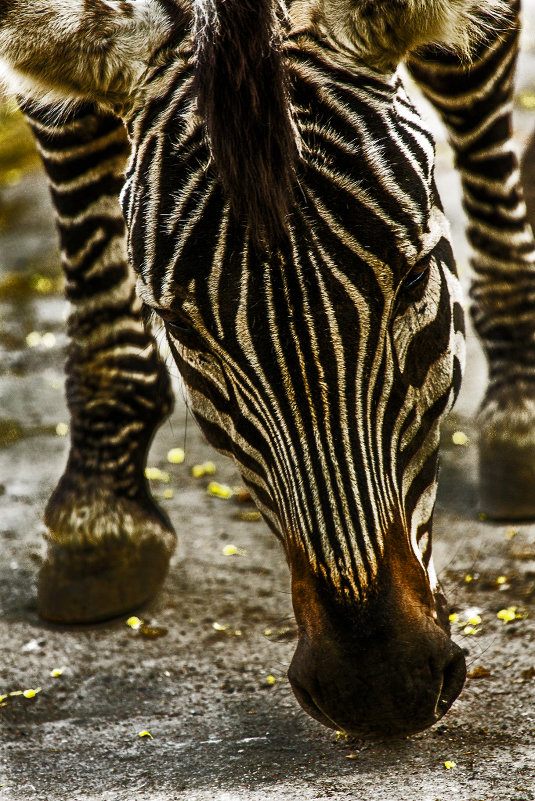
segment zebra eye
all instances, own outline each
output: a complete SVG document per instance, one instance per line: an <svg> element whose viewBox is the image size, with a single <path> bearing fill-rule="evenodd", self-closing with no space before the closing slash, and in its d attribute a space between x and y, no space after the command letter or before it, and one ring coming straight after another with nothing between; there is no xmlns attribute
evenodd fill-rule
<svg viewBox="0 0 535 801"><path fill-rule="evenodd" d="M191 332L191 328L175 320L172 321L166 320L165 324L168 329L173 333L177 334L177 335L189 333Z"/></svg>
<svg viewBox="0 0 535 801"><path fill-rule="evenodd" d="M168 310L164 310L158 309L158 313L168 330L177 334L189 332L190 328L189 324L177 314Z"/></svg>
<svg viewBox="0 0 535 801"><path fill-rule="evenodd" d="M180 344L188 348L197 349L200 347L201 341L198 334L190 323L188 319L177 314L166 311L164 314L160 313L168 333L174 339L178 340Z"/></svg>
<svg viewBox="0 0 535 801"><path fill-rule="evenodd" d="M428 273L430 264L428 257L414 265L404 279L400 287L401 291L411 290L420 284Z"/></svg>

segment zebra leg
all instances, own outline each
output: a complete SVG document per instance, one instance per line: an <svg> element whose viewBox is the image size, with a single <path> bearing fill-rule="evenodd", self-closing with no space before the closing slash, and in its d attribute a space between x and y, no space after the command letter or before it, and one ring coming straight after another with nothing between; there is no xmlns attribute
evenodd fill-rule
<svg viewBox="0 0 535 801"><path fill-rule="evenodd" d="M490 517L498 519L535 519L535 245L523 195L517 158L511 136L513 92L519 33L519 2L510 2L513 24L508 29L487 34L487 40L481 44L471 67L464 65L452 55L430 50L411 60L410 69L446 124L462 181L464 205L468 216L468 236L473 249L472 317L488 359L489 383L479 413L479 472L481 509Z"/></svg>
<svg viewBox="0 0 535 801"><path fill-rule="evenodd" d="M175 534L167 518L151 498L144 475L146 454L155 429L172 407L169 378L157 354L154 339L145 329L126 254L125 227L118 201L129 147L123 124L115 116L96 113L92 106L79 107L59 124L51 124L53 110L40 110L28 104L22 107L36 136L46 170L57 215L67 296L72 306L67 328L70 338L67 362L67 397L71 420L71 446L66 469L48 503L45 514L48 550L39 578L38 605L42 617L67 623L96 621L122 614L152 597L164 579L175 544Z"/></svg>

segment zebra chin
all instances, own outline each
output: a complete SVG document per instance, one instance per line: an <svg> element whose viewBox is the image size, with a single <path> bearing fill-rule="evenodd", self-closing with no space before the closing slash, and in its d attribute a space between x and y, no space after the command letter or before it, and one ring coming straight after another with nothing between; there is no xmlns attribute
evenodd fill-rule
<svg viewBox="0 0 535 801"><path fill-rule="evenodd" d="M384 739L411 735L432 726L447 712L462 690L466 676L464 653L450 638L445 598L439 594L434 598L415 565L406 564L403 573L387 564L382 567L376 589L364 602L349 603L333 600L332 590L301 566L292 571L292 597L299 630L299 640L288 674L294 694L302 707L309 715L328 727L365 739Z"/></svg>

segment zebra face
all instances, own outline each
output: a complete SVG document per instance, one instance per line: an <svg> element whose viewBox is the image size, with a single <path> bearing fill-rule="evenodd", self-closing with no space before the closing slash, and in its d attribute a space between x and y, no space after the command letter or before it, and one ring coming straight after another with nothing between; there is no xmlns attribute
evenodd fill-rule
<svg viewBox="0 0 535 801"><path fill-rule="evenodd" d="M464 658L449 640L447 610L431 560L431 527L436 488L439 426L459 387L462 355L462 315L448 241L443 234L433 249L404 276L384 271L349 277L334 269L325 272L312 260L291 274L285 261L260 265L243 255L235 279L220 287L219 320L207 325L206 312L212 303L194 281L178 310L165 314L172 350L188 389L193 411L211 444L235 460L263 516L284 545L292 575L292 594L301 638L289 674L296 696L308 712L327 725L363 736L410 733L432 724L449 708L464 681Z"/></svg>
<svg viewBox="0 0 535 801"><path fill-rule="evenodd" d="M184 97L164 110L156 98L157 134L137 143L123 197L133 263L139 268L138 294L163 317L176 363L187 387L193 412L211 444L234 459L263 516L283 544L290 568L299 641L288 676L301 706L324 724L365 737L406 734L428 727L445 713L462 687L465 671L463 655L449 640L447 610L431 562L431 527L436 488L439 427L459 388L463 356L463 315L448 231L433 182L434 143L397 80L368 71L330 74L323 56L300 46L290 59L296 127L300 136L298 186L289 219L287 241L271 252L254 246L246 225L235 216L213 170L200 125L184 113ZM150 104L132 124L133 141L150 119Z"/></svg>
<svg viewBox="0 0 535 801"><path fill-rule="evenodd" d="M434 722L448 708L464 681L464 659L449 640L446 610L431 564L431 519L435 495L439 424L459 388L462 320L448 236L434 188L432 142L391 69L410 49L431 39L468 45L471 31L480 34L502 13L502 0L246 0L154 0L114 3L9 3L0 3L2 73L24 95L81 97L122 116L134 148L122 200L140 297L164 317L177 364L189 389L193 409L210 442L234 458L264 517L283 543L290 567L299 640L289 680L303 707L325 724L363 736L411 733ZM117 272L117 253L122 266L122 240L116 239L101 273L88 267L88 283ZM108 203L97 206L91 188L81 220L105 224ZM102 253L99 228L75 257L85 264L87 253ZM104 158L114 160L116 152L112 141ZM104 162L94 169L103 176L109 165Z"/></svg>

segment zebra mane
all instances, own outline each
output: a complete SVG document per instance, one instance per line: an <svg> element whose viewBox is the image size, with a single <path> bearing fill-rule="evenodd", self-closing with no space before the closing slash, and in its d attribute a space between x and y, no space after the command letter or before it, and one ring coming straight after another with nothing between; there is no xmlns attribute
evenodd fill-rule
<svg viewBox="0 0 535 801"><path fill-rule="evenodd" d="M286 74L281 47L281 17L285 9L275 0L194 0L196 63L196 85L198 112L203 119L213 161L233 209L239 218L248 222L253 241L276 245L284 236L290 199L294 164L297 150L286 87Z"/></svg>
<svg viewBox="0 0 535 801"><path fill-rule="evenodd" d="M195 82L198 112L203 121L213 163L235 214L248 225L254 243L277 247L287 234L287 217L291 200L298 143L288 98L286 69L282 51L282 31L286 9L285 0L193 0L195 48ZM308 9L316 23L320 21L330 36L359 60L385 72L394 69L400 61L419 46L431 43L453 45L461 55L469 57L472 45L485 36L485 31L505 22L508 16L505 0L299 0L289 3L290 16L296 7Z"/></svg>

